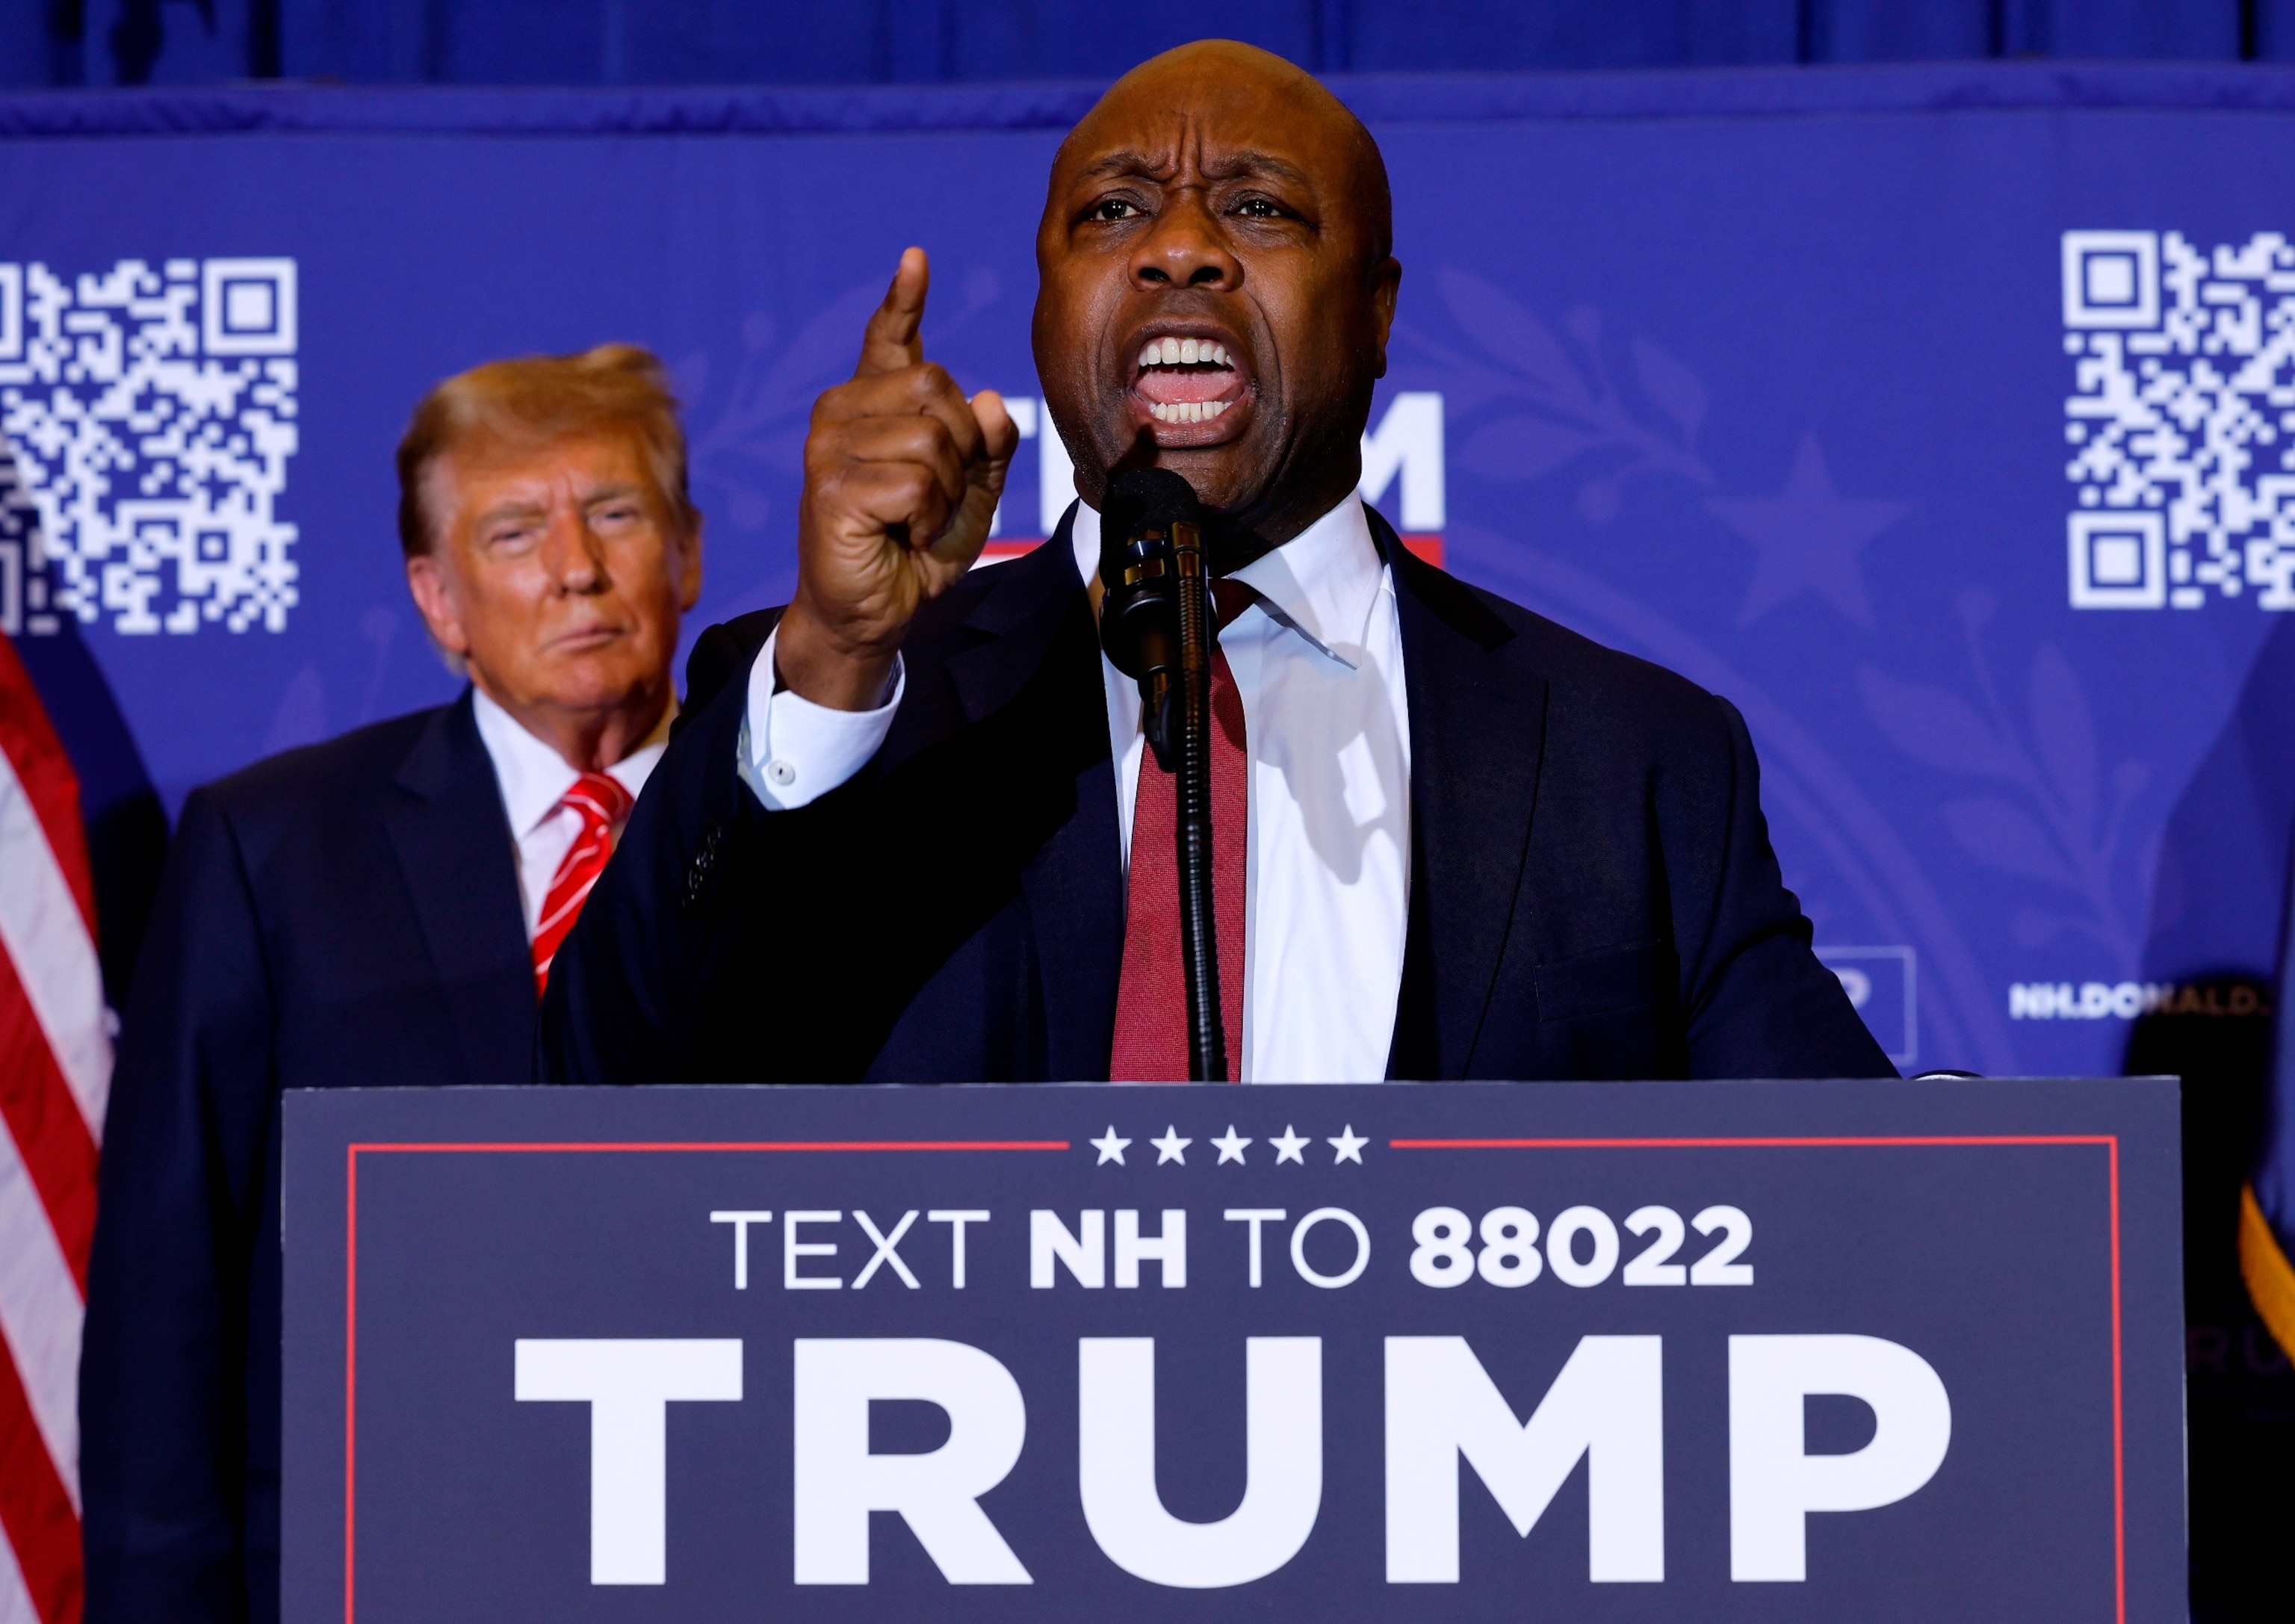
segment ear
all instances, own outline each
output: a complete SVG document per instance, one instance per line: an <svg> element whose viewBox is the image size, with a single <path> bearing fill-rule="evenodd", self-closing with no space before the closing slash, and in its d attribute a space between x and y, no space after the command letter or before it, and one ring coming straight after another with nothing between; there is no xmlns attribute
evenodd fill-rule
<svg viewBox="0 0 2295 1624"><path fill-rule="evenodd" d="M1387 372L1386 349L1398 303L1401 268L1398 260L1389 256L1372 269L1372 308L1378 359L1374 377L1384 378Z"/></svg>
<svg viewBox="0 0 2295 1624"><path fill-rule="evenodd" d="M409 557L404 562L410 592L434 641L445 652L459 658L467 658L470 646L462 624L451 568L435 552Z"/></svg>

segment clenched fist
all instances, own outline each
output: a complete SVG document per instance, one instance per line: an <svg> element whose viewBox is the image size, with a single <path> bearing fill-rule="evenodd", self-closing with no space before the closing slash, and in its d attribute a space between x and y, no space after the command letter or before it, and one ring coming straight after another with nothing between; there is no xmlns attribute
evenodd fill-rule
<svg viewBox="0 0 2295 1624"><path fill-rule="evenodd" d="M919 334L930 274L925 252L913 247L904 253L884 301L869 320L854 377L819 397L809 428L798 535L799 584L778 630L777 654L780 681L806 699L841 710L868 709L881 702L894 660L917 609L965 574L984 547L1018 436L1000 395L985 390L968 400L946 370L924 360Z"/></svg>

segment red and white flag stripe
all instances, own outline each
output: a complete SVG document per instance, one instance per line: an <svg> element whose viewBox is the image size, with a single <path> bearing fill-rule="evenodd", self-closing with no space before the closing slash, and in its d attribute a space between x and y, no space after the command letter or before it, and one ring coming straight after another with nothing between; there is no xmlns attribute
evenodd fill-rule
<svg viewBox="0 0 2295 1624"><path fill-rule="evenodd" d="M87 1262L94 1218L96 1164L111 1067L111 1047L96 950L93 885L73 771L24 668L4 637L0 637L0 1624L78 1624L82 1602L77 1388Z"/></svg>

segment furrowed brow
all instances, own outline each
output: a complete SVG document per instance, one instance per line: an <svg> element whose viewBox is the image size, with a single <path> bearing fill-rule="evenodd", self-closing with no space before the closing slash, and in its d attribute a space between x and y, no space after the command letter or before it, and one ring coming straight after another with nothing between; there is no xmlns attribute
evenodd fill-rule
<svg viewBox="0 0 2295 1624"><path fill-rule="evenodd" d="M1246 151L1205 158L1201 167L1207 178L1217 180L1263 177L1311 189L1311 177L1298 167L1274 155L1258 151Z"/></svg>
<svg viewBox="0 0 2295 1624"><path fill-rule="evenodd" d="M1084 181L1126 177L1163 179L1170 173L1170 165L1139 151L1125 150L1107 154L1082 166L1077 170L1076 178Z"/></svg>

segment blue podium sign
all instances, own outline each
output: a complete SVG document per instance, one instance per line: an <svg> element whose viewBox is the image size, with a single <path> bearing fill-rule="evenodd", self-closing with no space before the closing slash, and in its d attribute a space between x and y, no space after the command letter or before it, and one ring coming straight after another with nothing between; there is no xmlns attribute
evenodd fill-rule
<svg viewBox="0 0 2295 1624"><path fill-rule="evenodd" d="M2171 1081L353 1091L290 1095L286 1106L285 1612L289 1620L2181 1620L2185 1614L2177 1107Z"/></svg>

